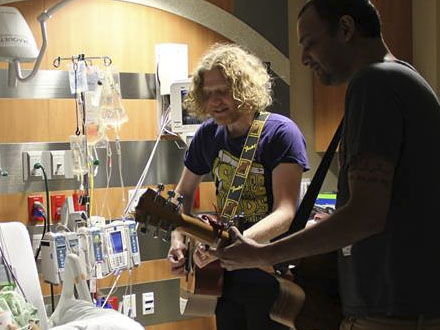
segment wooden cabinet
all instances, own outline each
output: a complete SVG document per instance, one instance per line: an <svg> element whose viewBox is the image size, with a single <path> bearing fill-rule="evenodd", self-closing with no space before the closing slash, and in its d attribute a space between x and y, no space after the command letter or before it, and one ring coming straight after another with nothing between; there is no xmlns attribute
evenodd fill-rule
<svg viewBox="0 0 440 330"><path fill-rule="evenodd" d="M371 0L374 4L380 13L383 27L383 36L392 53L398 58L411 63L412 61L412 0ZM314 76L313 87L313 102L315 122L315 151L325 151L344 112L344 99L346 86L324 86Z"/></svg>

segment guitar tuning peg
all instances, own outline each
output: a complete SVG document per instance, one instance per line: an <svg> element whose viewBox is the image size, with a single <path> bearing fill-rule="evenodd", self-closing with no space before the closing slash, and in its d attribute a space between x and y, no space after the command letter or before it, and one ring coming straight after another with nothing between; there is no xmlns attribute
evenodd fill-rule
<svg viewBox="0 0 440 330"><path fill-rule="evenodd" d="M161 239L165 242L170 242L171 240L171 233L173 229L171 225L170 225L167 230L165 236Z"/></svg>
<svg viewBox="0 0 440 330"><path fill-rule="evenodd" d="M158 224L155 226L155 230L154 230L152 235L153 237L153 238L157 239L159 237L160 233L160 231L159 231L162 224L162 223L161 219Z"/></svg>
<svg viewBox="0 0 440 330"><path fill-rule="evenodd" d="M148 228L148 224L151 218L151 216L150 215L146 215L145 218L146 219L141 222L142 223L142 227L140 227L140 232L143 234L147 234L149 232Z"/></svg>
<svg viewBox="0 0 440 330"><path fill-rule="evenodd" d="M153 200L156 201L158 197L162 196L161 195L161 192L165 189L165 185L161 183L160 183L158 184L157 185L157 190L155 196Z"/></svg>
<svg viewBox="0 0 440 330"><path fill-rule="evenodd" d="M157 194L160 194L163 190L164 192L165 186L163 183L158 183L160 184L157 184Z"/></svg>
<svg viewBox="0 0 440 330"><path fill-rule="evenodd" d="M169 190L168 192L167 190L168 200L167 200L168 202L171 201L171 199L175 197L176 194L174 190Z"/></svg>
<svg viewBox="0 0 440 330"><path fill-rule="evenodd" d="M183 195L179 195L177 198L177 203L178 201L177 208L177 209L181 209L181 208L183 205L184 200L184 196Z"/></svg>
<svg viewBox="0 0 440 330"><path fill-rule="evenodd" d="M151 231L148 229L148 225L146 224L142 224L144 225L140 228L140 232L143 234L147 234Z"/></svg>

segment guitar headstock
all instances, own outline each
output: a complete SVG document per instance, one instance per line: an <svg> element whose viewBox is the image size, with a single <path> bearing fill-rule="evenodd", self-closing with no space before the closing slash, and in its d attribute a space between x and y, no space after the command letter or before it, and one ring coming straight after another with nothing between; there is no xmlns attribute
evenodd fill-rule
<svg viewBox="0 0 440 330"><path fill-rule="evenodd" d="M153 237L159 237L159 229L164 229L167 233L163 240L170 240L171 231L177 227L183 225L183 223L180 212L183 199L179 198L177 204L172 200L176 194L172 191L168 192L168 199L165 198L160 194L164 187L160 185L158 191L148 188L144 194L140 198L135 210L135 220L145 225L152 225L156 227L156 229L153 234Z"/></svg>
<svg viewBox="0 0 440 330"><path fill-rule="evenodd" d="M226 231L220 230L215 226L200 219L181 213L183 200L182 196L176 197L177 203L173 201L175 199L174 192L168 192L168 198L164 198L160 193L163 189L159 187L158 191L148 188L144 194L140 198L135 210L135 220L145 225L152 225L156 227L152 237L159 237L159 229L165 230L167 235L163 238L165 241L171 239L171 231L178 227L186 234L198 240L207 244L214 244L220 238L227 241L230 237Z"/></svg>

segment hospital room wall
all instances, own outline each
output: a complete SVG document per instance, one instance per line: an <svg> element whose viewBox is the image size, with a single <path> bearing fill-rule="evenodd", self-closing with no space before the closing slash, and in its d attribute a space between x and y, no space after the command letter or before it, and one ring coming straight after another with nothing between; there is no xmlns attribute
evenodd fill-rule
<svg viewBox="0 0 440 330"><path fill-rule="evenodd" d="M191 71L203 52L212 44L225 39L218 34L184 18L153 8L126 2L105 0L77 0L58 12L47 24L49 43L40 69L54 70L52 63L57 56L67 57L80 54L88 56L111 56L114 65L120 72L155 73L155 60L154 45L160 43L172 42L189 44L189 70ZM74 101L70 99L48 99L42 100L2 99L0 104L2 120L0 130L0 143L31 142L53 142L68 141L68 137L76 130L75 123ZM130 122L122 126L120 134L122 140L154 140L156 136L156 100L123 100ZM57 2L56 0L33 0L9 4L18 7L30 24L38 44L41 44L41 34L35 20L39 13ZM67 70L69 62L63 62L59 70ZM6 63L1 63L2 68L6 67Z"/></svg>
<svg viewBox="0 0 440 330"><path fill-rule="evenodd" d="M49 44L40 69L53 70L52 61L57 56L66 57L82 53L88 56L110 56L120 72L155 73L154 44L171 42L188 44L189 54L189 70L191 71L202 54L213 43L227 39L200 25L175 15L157 9L125 2L104 0L78 0L56 14L48 23ZM14 143L67 142L76 129L75 104L73 99L0 99L0 144ZM138 99L122 101L130 121L121 127L120 136L122 141L130 141L155 140L157 132L157 104L155 100ZM28 225L27 204L27 192L22 193L0 194L0 221L18 220ZM39 13L55 4L59 0L33 0L7 4L17 7L23 14L30 25L38 44L42 43L36 18ZM134 272L135 284L172 278L165 260L146 261ZM108 203L112 217L121 216L124 206L121 202L121 188L114 187L108 190ZM214 199L213 183L205 182L201 186L201 201L200 210L211 210ZM198 329L214 329L213 318L181 321L179 327ZM233 0L209 0L225 10L233 10ZM147 327L154 330L166 330L175 328L173 323ZM97 203L104 199L105 189L95 189L95 199ZM46 284L42 284L44 294L50 293ZM70 195L73 190L55 192ZM67 64L63 63L59 70L67 70ZM109 133L110 140L114 140L114 134ZM44 192L31 192L43 196ZM170 182L168 187L172 187L176 182ZM105 281L100 285L107 286ZM0 67L5 68L4 62Z"/></svg>
<svg viewBox="0 0 440 330"><path fill-rule="evenodd" d="M121 72L155 73L154 45L158 43L172 42L189 44L189 71L193 69L199 57L212 43L226 40L216 33L186 19L157 9L124 2L104 0L78 0L56 14L48 23L49 44L40 69L53 70L52 61L56 56L70 56L82 53L88 56L111 56L114 65ZM74 134L76 127L75 104L73 99L0 99L0 143L69 142L69 135ZM120 136L122 141L155 140L157 132L157 105L155 100L137 99L122 101L130 121L121 127ZM0 194L0 221L15 219L27 223L26 194ZM29 22L39 45L41 37L36 20L37 15L57 2L56 0L33 0L8 4L18 8ZM113 217L120 215L123 207L118 201L121 195L120 190L115 188L109 191ZM220 7L231 8L232 1L218 0ZM99 190L95 191L97 200L102 197L103 191ZM67 63L63 62L59 69L67 70ZM110 141L115 139L111 131L109 135ZM203 190L210 184L203 184L201 188Z"/></svg>

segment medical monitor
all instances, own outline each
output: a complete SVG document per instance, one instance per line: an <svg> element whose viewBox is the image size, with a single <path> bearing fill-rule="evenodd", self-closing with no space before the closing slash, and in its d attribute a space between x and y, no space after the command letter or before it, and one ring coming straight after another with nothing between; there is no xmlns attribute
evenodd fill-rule
<svg viewBox="0 0 440 330"><path fill-rule="evenodd" d="M171 127L171 131L178 134L182 134L189 135L193 134L198 128L201 124L203 122L188 112L183 105L183 102L189 91L191 84L191 79L186 79L173 82L170 87L170 111Z"/></svg>

